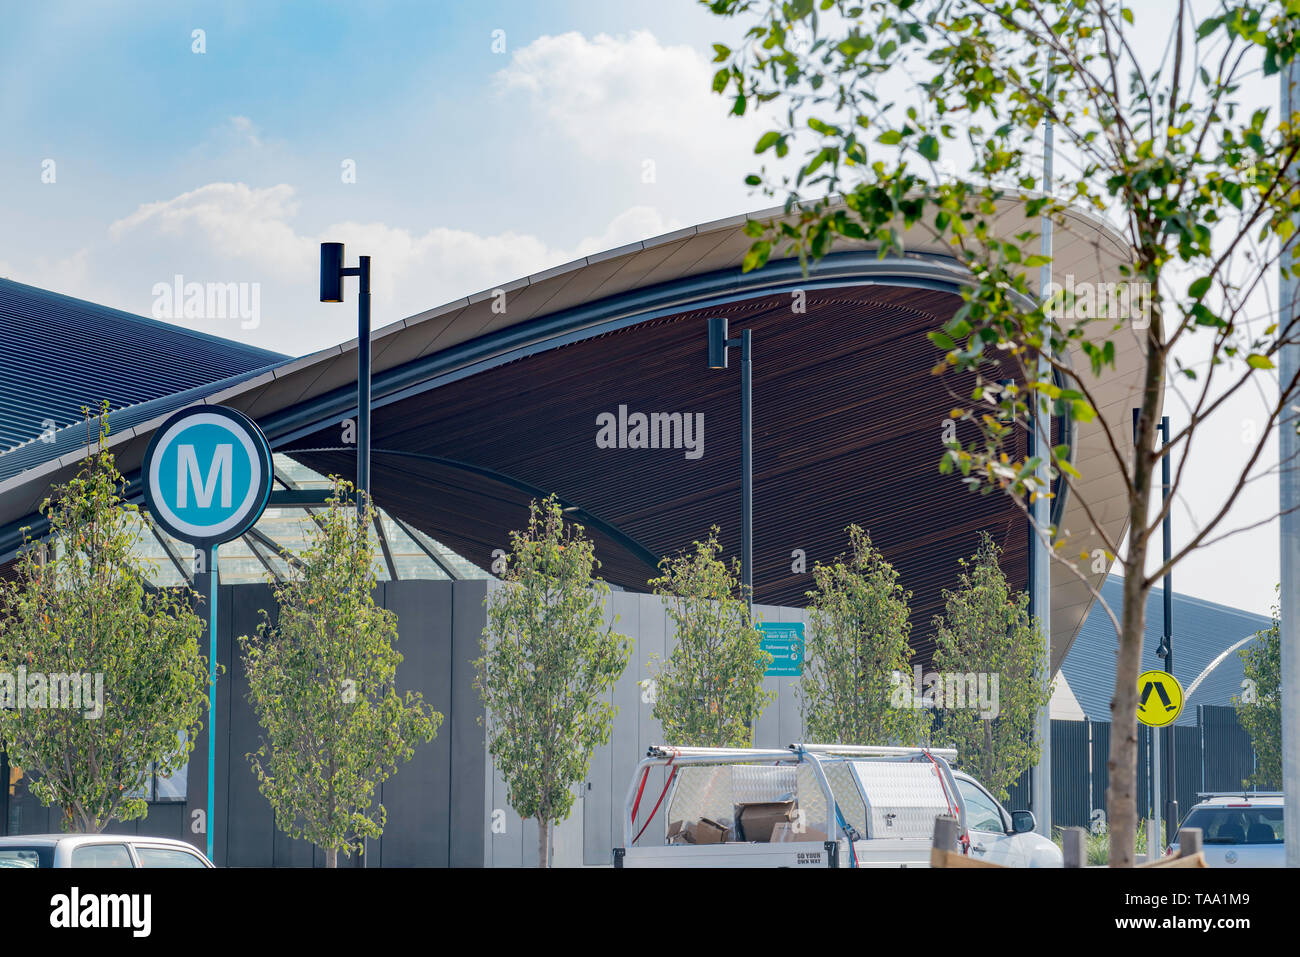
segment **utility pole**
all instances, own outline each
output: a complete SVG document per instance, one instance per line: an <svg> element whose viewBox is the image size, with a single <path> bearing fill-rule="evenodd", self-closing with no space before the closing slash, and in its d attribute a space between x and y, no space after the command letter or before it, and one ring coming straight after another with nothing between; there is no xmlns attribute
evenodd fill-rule
<svg viewBox="0 0 1300 957"><path fill-rule="evenodd" d="M1300 477L1297 473L1300 440L1297 436L1299 395L1283 397L1279 428L1279 463L1281 580L1280 585L1280 679L1282 738L1282 783L1284 794L1284 836L1286 867L1300 867L1300 516L1296 510L1300 505ZM1279 280L1279 328L1290 343L1280 348L1280 382L1283 388L1294 379L1300 366L1300 345L1295 344L1297 309L1300 305L1300 284L1293 275ZM1300 107L1300 60L1293 59L1281 76L1281 113L1284 122Z"/></svg>
<svg viewBox="0 0 1300 957"><path fill-rule="evenodd" d="M1051 683L1051 633L1050 542L1050 499L1040 492L1029 505L1029 589L1031 614L1040 622L1044 639L1043 656L1037 668L1037 678L1046 689ZM1052 833L1051 752L1050 700L1042 706L1035 718L1034 737L1039 747L1039 760L1031 775L1031 799L1038 832L1050 839ZM1033 396L1029 436L1029 457L1040 456L1041 460L1035 475L1037 489L1047 490L1051 443L1051 405L1036 391ZM1044 124L1043 195L1050 195L1052 190L1054 132L1052 123L1048 119ZM1041 254L1051 259L1053 247L1053 225L1049 214L1041 217ZM1051 382L1052 369L1047 356L1039 355L1036 378L1040 382ZM1051 261L1040 268L1039 296L1045 298L1052 279ZM1044 336L1042 350L1050 349L1050 336Z"/></svg>

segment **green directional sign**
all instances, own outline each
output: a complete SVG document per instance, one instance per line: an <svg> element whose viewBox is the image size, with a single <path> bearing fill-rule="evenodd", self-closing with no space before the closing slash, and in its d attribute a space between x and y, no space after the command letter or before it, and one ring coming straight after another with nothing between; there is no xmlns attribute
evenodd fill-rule
<svg viewBox="0 0 1300 957"><path fill-rule="evenodd" d="M800 622L762 622L759 626L763 634L760 644L762 649L773 657L765 673L766 677L801 677L805 651L804 624Z"/></svg>

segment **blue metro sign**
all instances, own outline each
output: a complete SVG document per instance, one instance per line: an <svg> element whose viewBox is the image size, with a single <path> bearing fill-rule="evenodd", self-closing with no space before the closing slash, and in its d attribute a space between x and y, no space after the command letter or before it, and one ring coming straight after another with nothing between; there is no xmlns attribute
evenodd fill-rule
<svg viewBox="0 0 1300 957"><path fill-rule="evenodd" d="M271 487L272 468L269 444L256 424L242 413L220 406L200 406L181 410L167 419L155 433L145 457L142 472L145 499L151 514L162 528L176 538L204 549L239 537L255 524L267 504Z"/></svg>

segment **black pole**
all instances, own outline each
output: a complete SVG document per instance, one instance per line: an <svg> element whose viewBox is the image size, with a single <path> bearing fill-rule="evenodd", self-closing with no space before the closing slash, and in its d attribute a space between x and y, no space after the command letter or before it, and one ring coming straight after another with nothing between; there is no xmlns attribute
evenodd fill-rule
<svg viewBox="0 0 1300 957"><path fill-rule="evenodd" d="M364 526L367 505L369 501L370 483L371 370L370 256L360 256L358 270L360 289L358 308L358 358L357 505L358 523Z"/></svg>
<svg viewBox="0 0 1300 957"><path fill-rule="evenodd" d="M1172 554L1171 517L1168 500L1171 488L1171 465L1169 455L1170 429L1169 416L1162 416L1160 429L1163 442L1162 457L1162 506L1165 512L1162 524L1163 550L1163 561L1168 566ZM1165 776L1167 800L1165 809L1166 835L1172 835L1179 822L1176 783L1175 731L1173 723L1164 730L1166 760L1166 772ZM1173 676L1172 619L1172 571L1167 566L1163 582L1163 627L1161 652L1164 659L1164 671Z"/></svg>
<svg viewBox="0 0 1300 957"><path fill-rule="evenodd" d="M7 751L0 745L0 837L8 835L10 778L11 774Z"/></svg>
<svg viewBox="0 0 1300 957"><path fill-rule="evenodd" d="M751 331L747 329L742 332L742 366L741 371L742 403L742 583L749 613L752 620L753 581L752 524L752 386Z"/></svg>

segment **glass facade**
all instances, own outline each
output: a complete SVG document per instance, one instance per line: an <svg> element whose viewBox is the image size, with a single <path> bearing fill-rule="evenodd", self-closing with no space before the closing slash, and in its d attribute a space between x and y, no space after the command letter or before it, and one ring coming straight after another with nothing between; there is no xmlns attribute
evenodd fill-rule
<svg viewBox="0 0 1300 957"><path fill-rule="evenodd" d="M221 584L260 583L289 576L294 556L303 550L310 541L316 507L268 507L253 529L241 538L222 544L219 553L219 573ZM481 579L492 576L423 533L379 509L377 527L370 528L370 538L375 551L374 570L378 581L420 579L424 580ZM161 530L142 510L137 537L138 554L149 563L151 582L161 588L193 581L192 548ZM276 489L327 490L332 485L327 478L284 455L276 454L273 459Z"/></svg>

